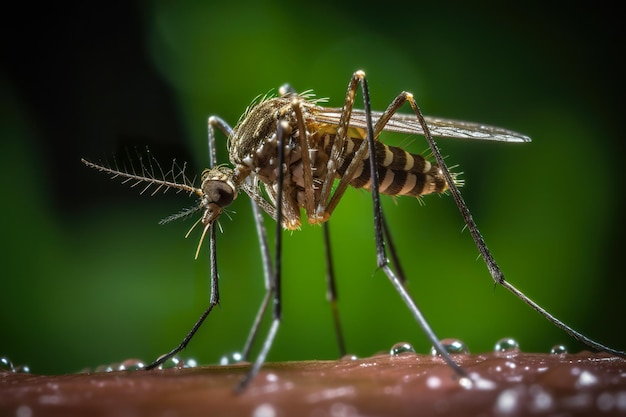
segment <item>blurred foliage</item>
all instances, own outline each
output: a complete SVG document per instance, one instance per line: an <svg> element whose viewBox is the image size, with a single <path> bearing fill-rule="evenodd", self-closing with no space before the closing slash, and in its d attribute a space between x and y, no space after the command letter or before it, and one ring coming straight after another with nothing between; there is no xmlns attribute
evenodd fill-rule
<svg viewBox="0 0 626 417"><path fill-rule="evenodd" d="M80 165L80 156L96 160L149 147L166 166L172 158L188 161L197 174L207 164L206 119L215 113L234 125L252 99L289 81L299 91L311 89L340 107L350 75L359 68L368 74L373 108L382 110L402 89L413 92L425 113L503 126L530 135L534 142L523 145L441 140L439 145L466 182L463 192L481 231L508 279L550 311L584 333L617 348L626 349L620 247L623 229L621 134L623 68L617 50L608 49L618 34L610 10L550 10L542 6L490 4L477 7L463 3L440 5L429 2L394 3L373 8L342 2L152 2L110 4L96 14L86 10L40 9L18 27L5 26L4 61L0 72L1 104L0 143L2 203L0 353L38 373L71 372L132 357L150 360L176 346L208 304L208 255L192 260L199 233L183 238L193 221L157 226L158 220L195 203L181 195L147 197ZM501 288L494 287L451 198L428 196L424 206L412 198L383 199L409 283L410 291L440 337L458 337L474 352L488 351L501 337L515 337L523 350L545 352L560 342L577 351L582 347ZM349 351L363 357L389 348L398 341L409 341L422 353L430 347L382 272L376 272L369 193L351 190L336 210L330 225L338 278L339 308ZM218 237L221 302L183 354L209 364L242 347L264 292L259 252L248 199L243 193L220 223L223 231ZM284 234L284 319L269 360L332 359L338 355L327 301L321 229L305 225L302 231ZM427 147L421 138L397 137L411 152L423 152ZM220 160L226 162L226 139L219 136Z"/></svg>

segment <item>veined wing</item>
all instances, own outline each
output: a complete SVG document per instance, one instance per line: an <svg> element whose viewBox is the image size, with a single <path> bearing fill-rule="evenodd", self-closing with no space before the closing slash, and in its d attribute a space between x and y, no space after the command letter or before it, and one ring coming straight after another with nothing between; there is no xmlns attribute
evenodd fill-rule
<svg viewBox="0 0 626 417"><path fill-rule="evenodd" d="M530 137L513 131L493 126L470 122L436 117L424 116L432 136L443 137L510 142L531 142ZM392 132L423 135L423 130L415 115L401 114L394 114L383 130ZM321 107L314 112L316 121L324 123L338 124L341 114L341 109L335 108L327 108ZM350 122L351 127L367 129L365 113L363 110L353 110ZM373 124L382 116L383 112L371 111Z"/></svg>

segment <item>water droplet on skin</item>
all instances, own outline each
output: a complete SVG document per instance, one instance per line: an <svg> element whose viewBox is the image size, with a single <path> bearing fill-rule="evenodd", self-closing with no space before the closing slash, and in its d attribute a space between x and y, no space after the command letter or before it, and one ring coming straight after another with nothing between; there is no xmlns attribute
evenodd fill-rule
<svg viewBox="0 0 626 417"><path fill-rule="evenodd" d="M502 352L511 353L519 351L519 343L515 339L511 338L502 338L495 344L494 349L495 352Z"/></svg>
<svg viewBox="0 0 626 417"><path fill-rule="evenodd" d="M238 363L242 361L243 359L243 355L239 352L232 352L232 353L222 356L219 361L220 365L230 365Z"/></svg>
<svg viewBox="0 0 626 417"><path fill-rule="evenodd" d="M568 353L567 349L565 345L556 345L552 347L550 351L550 354L555 355L567 354Z"/></svg>
<svg viewBox="0 0 626 417"><path fill-rule="evenodd" d="M123 370L122 364L118 362L114 362L114 363L108 365L108 371L114 371Z"/></svg>
<svg viewBox="0 0 626 417"><path fill-rule="evenodd" d="M116 369L121 371L123 370L134 371L142 369L146 366L145 365L142 360L136 359L127 359L119 364Z"/></svg>
<svg viewBox="0 0 626 417"><path fill-rule="evenodd" d="M411 344L403 342L401 342L393 345L390 350L390 355L393 356L399 356L412 353L414 354L415 350Z"/></svg>
<svg viewBox="0 0 626 417"><path fill-rule="evenodd" d="M18 366L14 366L14 372L19 373L30 373L30 369L28 365L16 365Z"/></svg>
<svg viewBox="0 0 626 417"><path fill-rule="evenodd" d="M157 369L169 369L176 368L181 369L185 367L184 361L179 357L175 356L168 359L163 363L158 366Z"/></svg>
<svg viewBox="0 0 626 417"><path fill-rule="evenodd" d="M458 339L448 338L449 339L444 339L440 341L440 342L446 351L451 354L470 354L469 350L465 343ZM440 356L440 352L433 346L430 351L431 356Z"/></svg>
<svg viewBox="0 0 626 417"><path fill-rule="evenodd" d="M0 372L15 372L15 369L11 361L6 357L0 357Z"/></svg>
<svg viewBox="0 0 626 417"><path fill-rule="evenodd" d="M353 354L346 354L340 358L340 361L353 361L358 359L358 356Z"/></svg>
<svg viewBox="0 0 626 417"><path fill-rule="evenodd" d="M94 370L94 372L111 372L114 370L113 365L109 364L105 364L107 365L98 365Z"/></svg>

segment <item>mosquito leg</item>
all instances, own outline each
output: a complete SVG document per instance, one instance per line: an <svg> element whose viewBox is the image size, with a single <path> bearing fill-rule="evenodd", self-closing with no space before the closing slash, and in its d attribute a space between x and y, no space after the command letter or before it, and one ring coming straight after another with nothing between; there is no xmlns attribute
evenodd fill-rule
<svg viewBox="0 0 626 417"><path fill-rule="evenodd" d="M555 325L580 342L594 349L624 357L626 357L626 352L616 350L599 343L578 332L558 319L533 301L527 296L505 280L504 276L488 248L459 190L454 181L436 144L431 135L420 109L413 97L410 93L402 93L409 102L421 125L432 152L440 168L441 168L452 195L468 229L495 283L501 285L511 292Z"/></svg>
<svg viewBox="0 0 626 417"><path fill-rule="evenodd" d="M208 140L209 148L210 164L209 168L213 168L217 163L216 152L215 139L214 128L217 127L221 131L228 137L232 134L232 128L222 119L216 116L210 116L208 120Z"/></svg>
<svg viewBox="0 0 626 417"><path fill-rule="evenodd" d="M261 321L269 305L269 301L271 300L273 292L272 290L268 290L266 293L260 306L250 331L242 352L242 360L247 361L249 360L250 352L253 345L257 337L260 326Z"/></svg>
<svg viewBox="0 0 626 417"><path fill-rule="evenodd" d="M260 307L252 326L242 352L243 360L248 360L251 348L256 338L262 318L266 311L273 293L272 278L274 276L264 223L262 213L258 205L252 200L251 200L260 247L263 265L266 293Z"/></svg>
<svg viewBox="0 0 626 417"><path fill-rule="evenodd" d="M381 217L385 241L389 250L390 255L393 263L396 274L403 285L406 285L407 280L402 267L392 238L390 232L387 222L381 207Z"/></svg>
<svg viewBox="0 0 626 417"><path fill-rule="evenodd" d="M367 157L369 146L369 141L364 140L352 157L352 160L337 184L334 193L326 205L327 200L323 193L318 210L317 214L324 212L327 219L331 215L353 178L363 159ZM333 144L333 151L338 143L342 146L346 139L347 130L354 103L354 99L359 82L363 85L365 78L365 73L362 71L356 71L353 76L349 85L345 100L343 110L338 125L335 142ZM331 168L337 167L341 165L343 161L341 155L336 155L331 151L327 170L328 172L322 190L323 191L327 182L333 182L334 172L332 177L330 176ZM381 132L376 132L374 136L375 141ZM380 126L380 119L376 126ZM320 206L325 203L325 207Z"/></svg>
<svg viewBox="0 0 626 417"><path fill-rule="evenodd" d="M276 204L276 217L275 258L273 284L274 292L273 319L269 330L259 353L254 363L248 373L244 378L236 387L236 392L242 392L259 371L265 361L273 342L279 326L282 314L281 305L281 281L282 259L282 214L284 171L284 148L285 138L291 136L291 129L288 123L279 120L277 127L278 159L278 170Z"/></svg>
<svg viewBox="0 0 626 417"><path fill-rule="evenodd" d="M404 92L396 97L376 123L374 130L374 140L378 137L395 112L408 100L421 126L430 148L445 178L451 193L467 227L487 267L492 278L496 284L500 284L538 312L555 325L563 330L575 339L592 348L621 356L626 356L626 352L616 350L598 343L576 331L542 308L520 291L506 281L502 272L488 248L451 174L432 136L419 107L410 93Z"/></svg>
<svg viewBox="0 0 626 417"><path fill-rule="evenodd" d="M307 213L314 213L314 200L313 171L310 154L309 155L310 146L308 138L308 130L305 125L305 121L302 113L301 100L299 97L292 100L292 107L296 115L298 130L298 134L300 145L303 170L303 176L305 196L305 209Z"/></svg>
<svg viewBox="0 0 626 417"><path fill-rule="evenodd" d="M204 312L191 329L180 344L169 352L145 367L148 370L153 369L162 364L184 349L196 333L215 306L219 304L219 292L216 255L215 238L215 226L209 226L210 240L211 287L211 294L208 308Z"/></svg>
<svg viewBox="0 0 626 417"><path fill-rule="evenodd" d="M354 163L351 164L347 171L341 178L331 198L330 196L335 180L337 170L341 165L343 157L343 150L347 137L350 119L354 103L354 99L359 83L365 75L363 71L357 71L353 75L349 83L340 119L337 126L335 138L332 145L327 165L327 171L323 182L321 188L318 205L315 214L320 221L324 221L328 219L336 205L347 188L351 178L345 174L353 173L350 168ZM362 155L361 148L367 149L365 144L362 145L355 155L353 162Z"/></svg>
<svg viewBox="0 0 626 417"><path fill-rule="evenodd" d="M209 306L202 315L186 336L180 344L169 352L161 356L156 360L150 364L145 367L146 370L150 370L155 368L162 364L177 354L184 349L193 337L204 321L208 316L216 304L210 304Z"/></svg>
<svg viewBox="0 0 626 417"><path fill-rule="evenodd" d="M346 355L345 341L344 340L337 304L337 292L333 265L328 222L324 222L323 225L324 245L325 249L327 286L327 298L331 306L331 308L340 357L342 357Z"/></svg>
<svg viewBox="0 0 626 417"><path fill-rule="evenodd" d="M510 291L527 304L555 325L563 330L576 340L598 351L602 351L622 357L626 357L626 352L617 350L606 346L591 339L563 323L533 301L507 281L505 280L500 283L501 285Z"/></svg>
<svg viewBox="0 0 626 417"><path fill-rule="evenodd" d="M373 204L374 218L374 226L378 267L383 270L400 296L403 300L429 340L445 362L461 377L467 377L466 372L453 360L436 335L417 306L404 287L403 282L389 266L385 253L383 230L383 218L380 200L378 172L375 152L371 151L369 156L370 160L371 190ZM362 91L367 124L367 139L370 149L374 150L374 138L375 132L372 123L370 102L368 85L364 74L361 83Z"/></svg>
<svg viewBox="0 0 626 417"><path fill-rule="evenodd" d="M263 219L263 214L258 204L252 200L252 206L260 247L261 256L262 258L265 286L267 290L272 289L272 278L274 275L274 271L272 266L266 230Z"/></svg>

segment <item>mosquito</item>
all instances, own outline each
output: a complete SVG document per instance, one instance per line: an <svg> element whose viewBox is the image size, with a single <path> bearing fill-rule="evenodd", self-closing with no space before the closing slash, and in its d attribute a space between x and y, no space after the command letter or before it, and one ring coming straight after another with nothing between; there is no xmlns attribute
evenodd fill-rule
<svg viewBox="0 0 626 417"><path fill-rule="evenodd" d="M166 173L153 158L140 162L140 171L81 160L85 165L144 188L142 192L154 186L153 194L161 190L173 189L198 196L198 203L190 209L166 218L162 223L200 212L200 218L187 234L199 223L203 226L196 257L207 234L209 238L210 266L210 304L179 345L146 367L152 370L184 349L220 300L216 251L216 221L242 190L251 198L262 258L266 292L243 349L242 357L247 360L258 333L260 324L272 301L272 320L255 360L235 390L242 391L260 370L270 350L281 322L281 275L282 230L299 230L304 216L309 224L321 224L324 236L328 292L340 354L346 353L336 302L337 298L331 254L328 221L348 187L367 189L371 192L377 265L386 275L425 335L447 364L461 377L467 376L441 343L405 287L405 278L381 206L380 194L420 197L429 194L450 192L494 282L504 287L569 335L593 349L621 356L626 354L596 342L565 324L529 298L507 281L488 248L459 190L461 183L447 166L433 136L518 143L531 142L529 137L506 129L463 121L423 116L412 94L401 92L383 112L371 111L368 83L363 71L356 71L350 80L342 109L325 107L308 92L299 94L288 85L281 87L277 96L260 98L247 109L233 129L219 117L211 116L208 121L209 168L203 171L199 189L187 177L183 168L176 164ZM432 155L432 162L420 155L410 153L399 147L386 145L378 139L383 131L425 136ZM217 165L215 138L216 129L226 134L230 164ZM276 228L274 258L271 257L262 211L274 219ZM354 109L354 101L360 85L365 109ZM399 114L399 109L408 102L413 114Z"/></svg>

